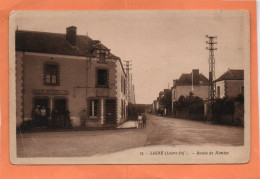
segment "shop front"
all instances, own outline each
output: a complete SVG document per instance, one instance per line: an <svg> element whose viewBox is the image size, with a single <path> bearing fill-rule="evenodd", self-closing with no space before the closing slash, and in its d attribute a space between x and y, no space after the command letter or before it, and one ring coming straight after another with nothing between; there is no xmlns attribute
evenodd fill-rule
<svg viewBox="0 0 260 179"><path fill-rule="evenodd" d="M71 127L69 110L68 105L69 107L68 98L68 94L69 94L67 90L63 90L43 89L32 90L34 95L33 99L32 112L31 116L32 118L32 122L37 126L43 126L60 127L67 128Z"/></svg>

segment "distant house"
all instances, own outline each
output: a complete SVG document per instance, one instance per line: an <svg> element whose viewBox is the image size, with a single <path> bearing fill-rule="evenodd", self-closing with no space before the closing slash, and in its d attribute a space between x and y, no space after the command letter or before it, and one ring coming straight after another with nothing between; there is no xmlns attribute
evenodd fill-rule
<svg viewBox="0 0 260 179"><path fill-rule="evenodd" d="M199 69L193 69L191 73L187 74L183 74L178 78L180 79L173 80L173 87L171 88L172 96L172 113L174 110L174 105L173 103L178 100L180 96L188 96L192 92L194 96L197 96L205 100L208 96L208 89L209 81L204 75L199 73Z"/></svg>
<svg viewBox="0 0 260 179"><path fill-rule="evenodd" d="M152 112L155 113L157 112L159 108L159 104L158 100L154 100L153 103Z"/></svg>
<svg viewBox="0 0 260 179"><path fill-rule="evenodd" d="M172 101L177 101L181 95L186 96L187 96L192 92L194 96L197 96L203 99L206 99L208 96L208 90L209 80L202 74L200 74L198 69L194 69L193 68L192 73L187 74L183 74L178 78L180 79L173 80L173 87L171 88L172 92Z"/></svg>
<svg viewBox="0 0 260 179"><path fill-rule="evenodd" d="M153 101L152 110L152 112L158 114L159 112L159 114L163 113L164 114L169 115L171 110L171 99L170 94L171 96L171 90L169 89L164 89L164 90L159 92L159 95L156 100ZM169 99L170 104L168 104L167 99Z"/></svg>
<svg viewBox="0 0 260 179"><path fill-rule="evenodd" d="M159 111L164 109L164 105L162 105L160 101L161 101L161 100L164 95L164 91L160 91L159 93L159 97L158 95L156 102L155 100L155 106L154 104L155 108L155 112L158 113Z"/></svg>
<svg viewBox="0 0 260 179"><path fill-rule="evenodd" d="M232 97L234 97L238 95L239 94L244 94L244 70L227 69L229 70L227 71L217 79L213 82L216 83L216 95L218 98L222 98L227 96Z"/></svg>

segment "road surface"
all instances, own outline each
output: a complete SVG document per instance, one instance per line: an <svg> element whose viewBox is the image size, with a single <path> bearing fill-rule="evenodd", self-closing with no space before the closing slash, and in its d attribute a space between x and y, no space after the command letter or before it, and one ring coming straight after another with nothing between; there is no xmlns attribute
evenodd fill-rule
<svg viewBox="0 0 260 179"><path fill-rule="evenodd" d="M229 145L234 146L243 145L244 141L244 129L241 127L229 126L208 124L208 123L200 121L195 121L184 119L171 118L154 116L149 116L149 121L147 127L150 130L147 130L148 134L147 144L150 145L168 144L169 145L185 145L189 144L194 145Z"/></svg>
<svg viewBox="0 0 260 179"><path fill-rule="evenodd" d="M108 130L86 131L51 132L27 133L17 133L17 157L79 157L83 156L86 157L94 155L105 154L121 151L133 148L155 145L168 145L172 146L179 145L209 145L234 146L243 145L244 130L240 127L225 126L208 124L204 122L181 119L162 117L147 115L147 128L143 129L126 129Z"/></svg>

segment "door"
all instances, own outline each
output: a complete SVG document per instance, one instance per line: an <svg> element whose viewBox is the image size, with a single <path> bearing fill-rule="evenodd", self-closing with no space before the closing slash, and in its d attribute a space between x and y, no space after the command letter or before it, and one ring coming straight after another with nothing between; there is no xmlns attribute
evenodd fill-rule
<svg viewBox="0 0 260 179"><path fill-rule="evenodd" d="M55 111L56 112L52 113L52 123L54 127L64 128L68 128L70 125L69 117L69 113L67 111L67 100L65 99L55 99L54 101L54 105Z"/></svg>
<svg viewBox="0 0 260 179"><path fill-rule="evenodd" d="M105 116L106 124L116 124L116 100L106 100L106 114Z"/></svg>
<svg viewBox="0 0 260 179"><path fill-rule="evenodd" d="M55 99L55 108L59 114L65 114L67 110L67 104L66 99Z"/></svg>

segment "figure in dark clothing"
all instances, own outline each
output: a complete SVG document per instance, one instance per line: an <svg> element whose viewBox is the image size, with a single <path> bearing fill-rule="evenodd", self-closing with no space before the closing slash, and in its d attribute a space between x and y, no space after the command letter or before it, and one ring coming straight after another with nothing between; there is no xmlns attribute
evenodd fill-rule
<svg viewBox="0 0 260 179"><path fill-rule="evenodd" d="M142 116L143 126L143 128L146 128L146 117L144 113Z"/></svg>
<svg viewBox="0 0 260 179"><path fill-rule="evenodd" d="M86 128L87 114L86 110L84 109L81 114L80 120L81 124L81 127L85 129Z"/></svg>
<svg viewBox="0 0 260 179"><path fill-rule="evenodd" d="M140 114L138 114L138 128L142 128L143 126L142 115Z"/></svg>
<svg viewBox="0 0 260 179"><path fill-rule="evenodd" d="M55 128L57 127L57 123L58 113L56 109L55 108L52 112L51 116L52 120L52 127Z"/></svg>
<svg viewBox="0 0 260 179"><path fill-rule="evenodd" d="M40 126L41 116L40 106L38 104L32 111L32 116L31 114L34 126L38 126L36 127Z"/></svg>
<svg viewBox="0 0 260 179"><path fill-rule="evenodd" d="M160 112L161 114L162 117L164 113L163 109L162 108Z"/></svg>
<svg viewBox="0 0 260 179"><path fill-rule="evenodd" d="M67 128L71 128L71 124L70 115L70 111L68 110L66 110L65 119L65 127Z"/></svg>

